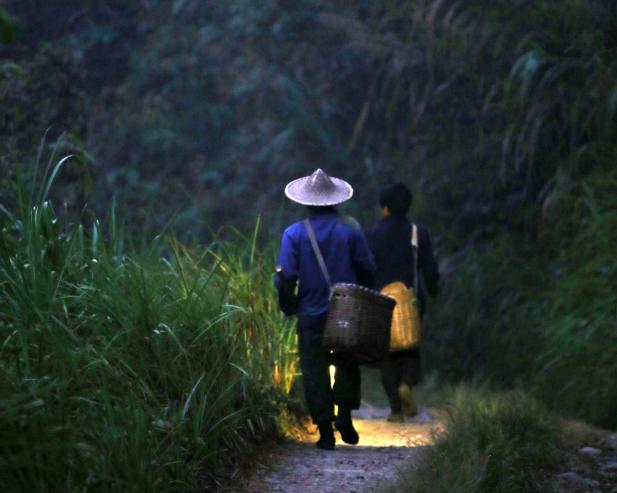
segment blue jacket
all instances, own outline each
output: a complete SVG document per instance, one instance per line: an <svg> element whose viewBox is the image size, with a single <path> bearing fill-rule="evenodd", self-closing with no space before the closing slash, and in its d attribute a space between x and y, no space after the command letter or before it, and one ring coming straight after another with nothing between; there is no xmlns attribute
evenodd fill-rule
<svg viewBox="0 0 617 493"><path fill-rule="evenodd" d="M322 211L312 212L309 219L326 264L332 283L355 283L370 287L375 269L375 263L363 232L360 228L341 218L333 208L327 208ZM314 254L306 228L302 220L285 229L283 233L278 263L283 269L284 277L289 289L293 290L298 282L298 301L297 312L299 320L299 327L310 327L319 323L328 311L330 289ZM288 316L293 314L290 308L282 305L281 308ZM278 278L275 282L280 293Z"/></svg>

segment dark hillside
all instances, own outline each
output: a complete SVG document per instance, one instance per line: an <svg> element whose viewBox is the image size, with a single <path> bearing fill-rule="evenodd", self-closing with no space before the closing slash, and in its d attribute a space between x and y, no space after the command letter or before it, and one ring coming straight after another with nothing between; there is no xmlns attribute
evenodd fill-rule
<svg viewBox="0 0 617 493"><path fill-rule="evenodd" d="M614 12L608 2L567 1L558 9L553 2L449 2L389 2L387 7L339 2L232 2L150 2L128 7L122 2L67 2L13 1L5 7L21 21L19 41L3 49L3 56L18 65L3 63L3 108L4 156L28 151L48 127L51 137L67 130L88 155L98 186L94 204L105 204L113 193L133 207L147 205L155 194L160 220L181 207L180 225L223 220L248 225L259 212L268 216L271 225L284 203L279 190L288 178L320 166L348 177L358 187L358 206L368 205L380 183L394 176L415 184L421 215L459 228L447 249L456 248L461 234L495 234L493 230L518 224L525 230L539 218L542 201L552 197L556 170L580 177L612 154L601 142L609 142L614 130ZM250 209L227 206L241 201L256 205ZM423 196L431 197L430 207L422 208Z"/></svg>

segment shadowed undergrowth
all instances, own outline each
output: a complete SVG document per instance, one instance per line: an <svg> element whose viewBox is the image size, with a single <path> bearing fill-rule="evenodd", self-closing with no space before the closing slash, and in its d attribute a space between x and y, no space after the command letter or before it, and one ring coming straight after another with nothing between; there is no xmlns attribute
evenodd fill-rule
<svg viewBox="0 0 617 493"><path fill-rule="evenodd" d="M134 246L112 210L105 229L96 219L69 227L61 221L45 197L61 164L47 170L48 179L41 186L15 182L13 210L2 207L0 220L0 488L9 491L197 491L201 485L213 487L230 474L239 459L261 437L276 432L276 419L295 368L295 333L279 313L271 289L273 251L258 252L254 237L237 237L235 242L190 248L167 236L158 237L140 248Z"/></svg>
<svg viewBox="0 0 617 493"><path fill-rule="evenodd" d="M541 482L546 471L555 465L558 458L553 444L557 435L557 421L541 404L521 391L493 392L481 388L459 385L446 400L446 431L437 438L435 446L427 449L421 462L402 475L397 484L389 491L468 493L477 492L510 493L541 491Z"/></svg>
<svg viewBox="0 0 617 493"><path fill-rule="evenodd" d="M613 167L598 172L579 183L571 182L562 185L547 228L554 237L542 256L533 253L524 239L507 233L468 255L455 275L446 280L438 305L430 313L431 323L426 342L427 366L440 372L442 377L457 380L481 375L502 387L521 386L562 414L584 419L598 426L613 429L617 426L617 387L613 375L617 374L617 352L615 308L617 304L617 275L614 246L617 242L617 203L614 192L617 188L617 168Z"/></svg>

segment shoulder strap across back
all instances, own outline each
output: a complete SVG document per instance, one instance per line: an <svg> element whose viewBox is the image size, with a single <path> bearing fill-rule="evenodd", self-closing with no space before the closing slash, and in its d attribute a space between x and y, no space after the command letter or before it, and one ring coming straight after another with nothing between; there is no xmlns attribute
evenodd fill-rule
<svg viewBox="0 0 617 493"><path fill-rule="evenodd" d="M416 225L412 222L412 226L411 243L412 247L414 256L413 281L413 287L417 296L419 287L418 284L418 248L419 244L418 239L418 229Z"/></svg>
<svg viewBox="0 0 617 493"><path fill-rule="evenodd" d="M330 287L332 286L331 279L329 273L319 246L313 229L308 218L304 220L304 222L312 247L317 259L318 263L326 281Z"/></svg>

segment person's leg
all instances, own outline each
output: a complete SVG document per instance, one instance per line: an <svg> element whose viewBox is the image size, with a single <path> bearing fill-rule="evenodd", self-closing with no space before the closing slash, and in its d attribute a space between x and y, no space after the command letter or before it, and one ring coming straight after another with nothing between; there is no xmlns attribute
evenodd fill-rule
<svg viewBox="0 0 617 493"><path fill-rule="evenodd" d="M359 436L353 426L351 415L351 410L360 408L361 392L361 379L359 366L354 360L347 358L334 355L332 361L336 369L334 386L333 391L334 402L338 407L338 414L335 421L335 425L337 429L341 434L343 441L350 444L357 444L359 440Z"/></svg>
<svg viewBox="0 0 617 493"><path fill-rule="evenodd" d="M401 381L397 355L394 353L390 353L383 361L380 368L382 384L387 395L391 410L390 421L402 421L402 406L398 391Z"/></svg>
<svg viewBox="0 0 617 493"><path fill-rule="evenodd" d="M334 449L334 436L332 426L334 418L334 405L329 376L329 357L314 340L299 331L299 338L298 336L300 361L303 377L304 394L312 420L319 428L320 438L316 446L326 449Z"/></svg>
<svg viewBox="0 0 617 493"><path fill-rule="evenodd" d="M402 407L403 414L407 416L415 416L418 412L417 406L414 400L411 389L420 382L421 372L420 349L416 348L405 352L401 361L401 371L402 381L398 391Z"/></svg>
<svg viewBox="0 0 617 493"><path fill-rule="evenodd" d="M335 367L335 381L333 389L333 394L334 402L340 409L344 409L349 411L360 408L361 392L361 379L359 365L352 359L342 357L333 356L331 360Z"/></svg>

